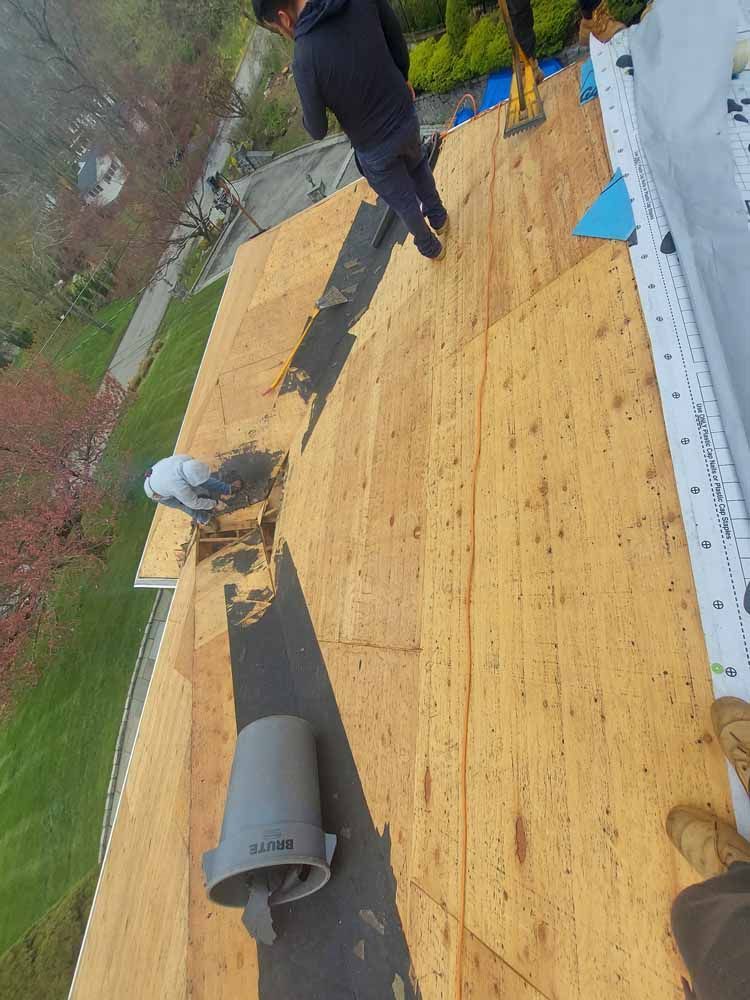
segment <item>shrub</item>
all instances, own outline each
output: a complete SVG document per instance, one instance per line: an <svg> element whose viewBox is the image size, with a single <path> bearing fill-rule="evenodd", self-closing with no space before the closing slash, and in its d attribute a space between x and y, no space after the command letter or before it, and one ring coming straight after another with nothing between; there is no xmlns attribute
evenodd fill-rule
<svg viewBox="0 0 750 1000"><path fill-rule="evenodd" d="M539 57L551 56L561 51L569 40L574 27L580 15L577 0L537 0L533 5L534 11L535 29L537 41L537 53Z"/></svg>
<svg viewBox="0 0 750 1000"><path fill-rule="evenodd" d="M468 36L471 25L471 13L468 0L447 0L446 9L446 31L453 54L458 55L462 52Z"/></svg>
<svg viewBox="0 0 750 1000"><path fill-rule="evenodd" d="M10 332L7 336L8 341L18 347L24 349L30 347L33 343L34 338L32 332L26 328L18 328Z"/></svg>
<svg viewBox="0 0 750 1000"><path fill-rule="evenodd" d="M446 18L446 0L399 0L399 4L392 4L404 31L410 32L433 29L445 24Z"/></svg>
<svg viewBox="0 0 750 1000"><path fill-rule="evenodd" d="M450 90L470 75L463 55L455 56L449 35L444 35L437 43L429 63L428 71L429 89L438 93Z"/></svg>
<svg viewBox="0 0 750 1000"><path fill-rule="evenodd" d="M436 43L433 38L421 43L411 50L410 80L417 90L439 92L451 89L462 81L511 65L510 44L499 14L494 12L480 18L471 28L460 56L455 54L449 36L445 35ZM554 55L562 50L568 42L578 15L578 0L535 0L534 7L538 57Z"/></svg>
<svg viewBox="0 0 750 1000"><path fill-rule="evenodd" d="M429 66L437 44L435 38L431 37L413 47L410 52L410 71L409 76L413 86L419 90L429 90Z"/></svg>
<svg viewBox="0 0 750 1000"><path fill-rule="evenodd" d="M270 99L263 104L260 116L261 129L269 142L284 135L288 127L289 119L289 109L279 101L274 99Z"/></svg>
<svg viewBox="0 0 750 1000"><path fill-rule="evenodd" d="M642 12L646 4L646 0L611 0L608 4L612 16L624 23L629 24L635 20Z"/></svg>
<svg viewBox="0 0 750 1000"><path fill-rule="evenodd" d="M455 56L448 35L444 35L437 43L433 38L423 42L413 49L411 54L410 79L414 87L420 91L443 92L450 90L471 75L464 55Z"/></svg>
<svg viewBox="0 0 750 1000"><path fill-rule="evenodd" d="M464 49L464 53L471 76L481 76L511 63L511 57L509 40L499 14L492 13L483 17L472 27Z"/></svg>

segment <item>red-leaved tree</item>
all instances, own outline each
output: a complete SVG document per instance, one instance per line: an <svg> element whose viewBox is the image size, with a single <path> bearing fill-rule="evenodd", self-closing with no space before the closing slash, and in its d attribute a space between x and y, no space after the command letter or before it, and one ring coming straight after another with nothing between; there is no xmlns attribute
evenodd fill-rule
<svg viewBox="0 0 750 1000"><path fill-rule="evenodd" d="M14 665L36 625L58 573L72 564L89 562L94 569L111 538L116 508L116 493L99 470L100 459L124 398L123 389L109 377L97 392L77 376L63 374L41 362L20 373L17 369L0 374L0 707L7 699Z"/></svg>

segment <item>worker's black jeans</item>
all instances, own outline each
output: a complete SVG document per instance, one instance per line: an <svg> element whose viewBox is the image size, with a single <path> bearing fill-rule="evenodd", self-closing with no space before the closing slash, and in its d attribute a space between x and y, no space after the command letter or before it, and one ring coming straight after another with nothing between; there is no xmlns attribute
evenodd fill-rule
<svg viewBox="0 0 750 1000"><path fill-rule="evenodd" d="M732 865L727 872L686 889L676 898L672 910L672 926L675 939L692 979L692 990L685 984L685 996L697 1000L748 1000L750 996L750 864L738 862Z"/></svg>
<svg viewBox="0 0 750 1000"><path fill-rule="evenodd" d="M526 56L530 58L536 58L536 42L533 13L530 0L507 0L508 8L514 33L518 42ZM600 0L579 0L582 18L590 19Z"/></svg>
<svg viewBox="0 0 750 1000"><path fill-rule="evenodd" d="M439 196L426 152L422 148L418 121L416 114L376 149L364 151L357 150L357 161L359 168L374 190L401 218L414 237L417 248L424 257L435 258L441 251L442 245L425 221L425 215L434 228L440 228L446 221L447 213Z"/></svg>

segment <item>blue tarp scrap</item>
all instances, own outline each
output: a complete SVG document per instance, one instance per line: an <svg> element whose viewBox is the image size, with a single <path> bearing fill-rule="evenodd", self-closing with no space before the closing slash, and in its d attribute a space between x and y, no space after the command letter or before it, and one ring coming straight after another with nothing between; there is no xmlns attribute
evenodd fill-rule
<svg viewBox="0 0 750 1000"><path fill-rule="evenodd" d="M478 112L482 112L494 107L508 99L510 93L512 77L512 68L505 68L489 75ZM562 64L559 60L552 58L540 60L539 64L546 77L550 76L562 69ZM474 116L473 109L466 103L458 111L453 121L454 126L461 124Z"/></svg>
<svg viewBox="0 0 750 1000"><path fill-rule="evenodd" d="M473 109L468 102L465 102L459 109L455 116L453 124L455 126L462 124L473 117L474 113Z"/></svg>
<svg viewBox="0 0 750 1000"><path fill-rule="evenodd" d="M611 180L582 218L573 231L573 235L628 241L635 231L635 222L630 197L623 174L619 168Z"/></svg>
<svg viewBox="0 0 750 1000"><path fill-rule="evenodd" d="M579 100L581 105L585 104L598 96L598 92L595 74L592 61L590 58L581 65L580 88Z"/></svg>

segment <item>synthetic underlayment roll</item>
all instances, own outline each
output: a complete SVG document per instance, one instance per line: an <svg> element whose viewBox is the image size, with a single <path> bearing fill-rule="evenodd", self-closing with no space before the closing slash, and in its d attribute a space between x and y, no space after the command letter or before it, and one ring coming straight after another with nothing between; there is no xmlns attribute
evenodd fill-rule
<svg viewBox="0 0 750 1000"><path fill-rule="evenodd" d="M680 0L656 0L651 11L631 35L635 95L640 137L664 209L688 285L727 438L746 502L750 500L750 235L747 208L736 185L727 119L727 96L740 13L735 0L716 0L712 3Z"/></svg>

